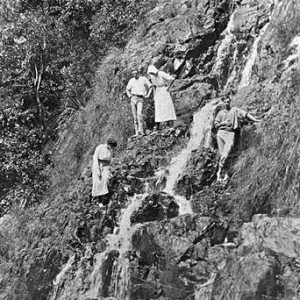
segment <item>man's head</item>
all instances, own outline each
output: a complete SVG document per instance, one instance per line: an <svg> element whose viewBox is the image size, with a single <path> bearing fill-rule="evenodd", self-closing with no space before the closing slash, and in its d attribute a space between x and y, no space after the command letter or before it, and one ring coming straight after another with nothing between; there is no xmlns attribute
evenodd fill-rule
<svg viewBox="0 0 300 300"><path fill-rule="evenodd" d="M139 77L139 73L137 69L133 69L132 72L133 77L137 79Z"/></svg>
<svg viewBox="0 0 300 300"><path fill-rule="evenodd" d="M231 99L229 94L226 94L226 95L222 97L222 100L224 104L226 109L229 109L231 106Z"/></svg>
<svg viewBox="0 0 300 300"><path fill-rule="evenodd" d="M115 139L113 138L108 138L107 140L107 144L110 149L113 149L117 147L117 143Z"/></svg>

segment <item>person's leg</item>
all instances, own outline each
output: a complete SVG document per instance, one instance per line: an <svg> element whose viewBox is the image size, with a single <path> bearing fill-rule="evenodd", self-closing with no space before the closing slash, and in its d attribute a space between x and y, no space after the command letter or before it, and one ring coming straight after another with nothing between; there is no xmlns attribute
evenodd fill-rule
<svg viewBox="0 0 300 300"><path fill-rule="evenodd" d="M109 193L101 196L101 202L105 207L109 202L110 194Z"/></svg>
<svg viewBox="0 0 300 300"><path fill-rule="evenodd" d="M221 174L223 169L224 163L223 151L225 143L222 132L219 131L217 135L217 143L220 157L219 160L219 164L217 174L217 181L220 181L221 179Z"/></svg>
<svg viewBox="0 0 300 300"><path fill-rule="evenodd" d="M143 132L143 122L144 124L142 113L143 105L143 101L141 98L137 103L137 115L138 129L138 133L142 134Z"/></svg>
<svg viewBox="0 0 300 300"><path fill-rule="evenodd" d="M173 128L174 124L174 121L172 120L168 121L167 122L167 127L172 128Z"/></svg>
<svg viewBox="0 0 300 300"><path fill-rule="evenodd" d="M154 127L154 131L156 131L160 129L160 123L158 122L156 122Z"/></svg>
<svg viewBox="0 0 300 300"><path fill-rule="evenodd" d="M234 146L234 136L235 138L234 132L226 132L224 136L223 135L224 145L222 153L220 160L221 169L225 170L224 179L225 180L227 180L229 178L228 171L226 168L226 164Z"/></svg>
<svg viewBox="0 0 300 300"><path fill-rule="evenodd" d="M131 105L132 111L134 122L135 134L138 134L138 126L137 111L137 106L136 97L133 96L131 99Z"/></svg>

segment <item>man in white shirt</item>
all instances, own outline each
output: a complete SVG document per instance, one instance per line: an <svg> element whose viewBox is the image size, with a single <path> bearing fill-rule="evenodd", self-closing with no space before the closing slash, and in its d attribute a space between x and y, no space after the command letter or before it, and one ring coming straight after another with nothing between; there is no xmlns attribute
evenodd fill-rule
<svg viewBox="0 0 300 300"><path fill-rule="evenodd" d="M134 119L135 133L136 135L143 134L144 129L143 128L143 123L144 123L142 115L143 103L144 99L149 97L152 91L152 85L149 80L145 76L141 76L142 70L141 66L139 68L132 71L133 78L130 79L128 83L126 88L126 92L129 98L131 98L131 103L132 111Z"/></svg>
<svg viewBox="0 0 300 300"><path fill-rule="evenodd" d="M235 107L231 107L230 93L228 93L222 100L225 107L217 113L214 123L215 128L218 130L217 137L217 141L220 157L219 164L219 168L217 174L217 181L228 181L229 177L226 166L229 157L234 147L235 140L236 130L242 126L243 121L259 122L259 120L247 112L239 108ZM224 179L220 178L223 170L225 170L225 175Z"/></svg>

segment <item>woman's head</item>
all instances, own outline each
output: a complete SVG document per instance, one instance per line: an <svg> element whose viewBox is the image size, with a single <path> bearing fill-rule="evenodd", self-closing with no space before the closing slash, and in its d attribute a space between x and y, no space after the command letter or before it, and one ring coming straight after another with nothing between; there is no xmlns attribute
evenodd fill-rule
<svg viewBox="0 0 300 300"><path fill-rule="evenodd" d="M117 143L115 139L113 138L108 138L107 141L107 145L108 145L112 148L116 148L117 147Z"/></svg>
<svg viewBox="0 0 300 300"><path fill-rule="evenodd" d="M147 73L151 75L157 75L158 74L158 70L154 65L150 65L148 68Z"/></svg>

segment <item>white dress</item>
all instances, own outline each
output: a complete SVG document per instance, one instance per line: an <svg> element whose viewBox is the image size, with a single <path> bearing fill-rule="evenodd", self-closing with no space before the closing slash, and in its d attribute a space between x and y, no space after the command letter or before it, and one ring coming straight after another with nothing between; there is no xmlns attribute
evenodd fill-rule
<svg viewBox="0 0 300 300"><path fill-rule="evenodd" d="M176 115L175 110L171 96L167 89L168 83L174 79L172 76L162 71L158 71L157 76L150 74L152 85L155 86L154 96L155 114L155 122L163 122L167 121L176 120Z"/></svg>
<svg viewBox="0 0 300 300"><path fill-rule="evenodd" d="M110 163L112 155L110 150L108 149L107 148L107 144L102 144L96 147L93 158L92 173L93 184L92 191L92 196L94 197L104 195L108 193L108 181L110 177Z"/></svg>

